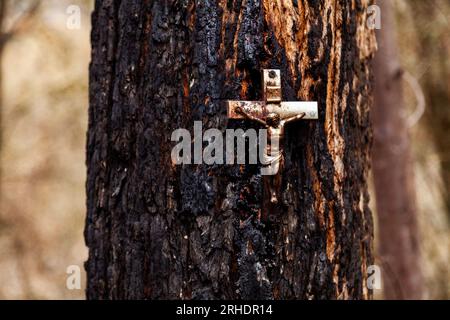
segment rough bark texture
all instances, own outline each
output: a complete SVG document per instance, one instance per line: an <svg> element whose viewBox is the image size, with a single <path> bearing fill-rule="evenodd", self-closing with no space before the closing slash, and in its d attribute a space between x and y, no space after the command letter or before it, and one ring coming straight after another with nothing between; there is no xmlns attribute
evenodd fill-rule
<svg viewBox="0 0 450 320"><path fill-rule="evenodd" d="M395 24L391 0L379 1L383 19L383 24L377 35L379 49L375 59L375 101L373 111L374 139L373 158L373 172L376 197L377 215L379 223L379 252L384 271L383 275L384 285L383 291L386 299L421 299L423 290L423 281L420 266L419 241L419 232L417 224L417 213L413 171L410 147L409 135L402 91L402 70L398 60L397 47L395 36Z"/></svg>
<svg viewBox="0 0 450 320"><path fill-rule="evenodd" d="M368 206L367 179L371 138L369 118L370 96L370 61L375 47L374 34L366 28L366 1L279 1L267 0L191 1L187 0L145 1L96 1L93 18L88 145L87 215L85 237L90 252L86 267L88 278L87 297L91 299L127 298L172 299L282 299L368 298L370 294L366 287L366 267L372 264L372 218ZM283 76L283 99L288 100L318 100L320 121L294 124L287 128L286 155L281 209L264 222L260 220L262 184L258 166L174 166L171 161L171 131L180 128L192 129L194 120L202 120L204 128L247 128L255 124L225 120L225 99L261 99L261 68L280 68Z"/></svg>

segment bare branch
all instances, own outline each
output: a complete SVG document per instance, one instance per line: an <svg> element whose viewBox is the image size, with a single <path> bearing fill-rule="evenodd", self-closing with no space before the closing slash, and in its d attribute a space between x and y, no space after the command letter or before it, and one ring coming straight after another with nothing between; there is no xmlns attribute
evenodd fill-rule
<svg viewBox="0 0 450 320"><path fill-rule="evenodd" d="M409 128L410 128L416 125L422 117L425 112L426 108L426 103L424 94L422 89L419 83L409 72L404 72L403 77L410 86L416 97L417 105L416 109L413 114L411 114L407 120L407 124Z"/></svg>

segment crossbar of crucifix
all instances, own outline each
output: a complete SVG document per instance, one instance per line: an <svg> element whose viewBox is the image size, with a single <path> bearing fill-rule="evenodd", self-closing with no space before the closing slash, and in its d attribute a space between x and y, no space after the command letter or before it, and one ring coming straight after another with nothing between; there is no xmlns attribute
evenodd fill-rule
<svg viewBox="0 0 450 320"><path fill-rule="evenodd" d="M228 119L244 119L243 115L234 111L238 108L240 108L247 113L259 119L264 119L269 113L278 113L282 119L288 118L305 113L303 120L313 120L318 119L318 106L317 102L293 101L286 102L282 101L281 84L281 77L280 70L272 69L265 69L263 72L263 101L228 101Z"/></svg>

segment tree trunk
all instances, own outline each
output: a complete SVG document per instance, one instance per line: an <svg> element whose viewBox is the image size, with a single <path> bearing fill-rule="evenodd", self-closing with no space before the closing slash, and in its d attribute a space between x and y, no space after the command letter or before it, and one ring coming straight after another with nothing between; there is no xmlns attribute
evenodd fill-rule
<svg viewBox="0 0 450 320"><path fill-rule="evenodd" d="M126 1L96 1L93 17L89 121L87 148L87 215L85 235L90 254L86 266L88 280L87 295L89 299L358 299L371 297L366 285L366 269L372 262L372 219L368 204L367 180L371 139L369 109L371 104L370 63L375 46L374 34L366 28L367 1L274 1L270 0L190 1ZM293 124L287 129L281 207L266 220L261 219L262 181L258 166L220 165L174 165L171 160L171 133L178 128L193 129L193 121L203 121L203 129L248 128L255 125L247 122L226 120L225 100L258 100L262 98L261 73L262 68L281 68L284 100L319 101L319 120Z"/></svg>
<svg viewBox="0 0 450 320"><path fill-rule="evenodd" d="M437 149L440 163L443 183L443 196L446 202L447 210L447 217L450 218L450 139L448 139L448 131L450 127L450 79L450 71L448 59L450 55L450 30L447 17L450 15L450 3L440 2L429 2L417 0L407 3L411 6L415 22L415 32L417 36L416 55L426 68L421 75L420 81L426 100L426 111L423 119L426 126L426 130Z"/></svg>
<svg viewBox="0 0 450 320"><path fill-rule="evenodd" d="M419 251L419 232L417 224L417 214L413 170L410 148L409 135L405 117L405 111L402 90L402 70L398 60L395 33L395 24L391 0L380 0L383 24L377 35L379 50L375 58L375 101L373 111L374 139L373 158L373 173L375 186L377 213L379 224L379 250L381 261L384 267L384 295L386 299L421 299L423 290L421 271L419 265L420 258Z"/></svg>

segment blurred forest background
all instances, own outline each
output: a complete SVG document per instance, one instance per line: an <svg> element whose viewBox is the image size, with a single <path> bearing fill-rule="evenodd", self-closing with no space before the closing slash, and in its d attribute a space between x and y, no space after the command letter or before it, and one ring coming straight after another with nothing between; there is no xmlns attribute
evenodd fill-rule
<svg viewBox="0 0 450 320"><path fill-rule="evenodd" d="M87 125L88 91L88 68L90 57L90 14L93 8L93 0L40 0L0 0L0 59L1 63L0 128L0 299L84 299L84 290L67 290L66 285L66 267L77 264L82 269L87 256L83 235L85 211L85 136ZM413 80L404 83L407 112L412 120L410 124L420 234L421 266L425 282L424 297L430 299L449 299L449 282L450 153L450 2L446 0L394 0L401 64ZM67 29L67 20L70 15L66 10L72 4L81 8L81 24L79 29ZM422 92L425 104L420 103Z"/></svg>
<svg viewBox="0 0 450 320"><path fill-rule="evenodd" d="M83 234L85 210L85 148L88 100L88 66L90 59L90 13L94 7L92 1L30 0L15 1L1 0L4 7L2 34L13 31L2 51L1 58L2 67L1 86L1 176L0 231L0 298L17 299L47 299L84 298L84 290L66 290L66 268L70 265L78 265L83 271L83 263L87 258L87 250L84 245ZM81 9L81 29L67 29L68 5L78 5Z"/></svg>

